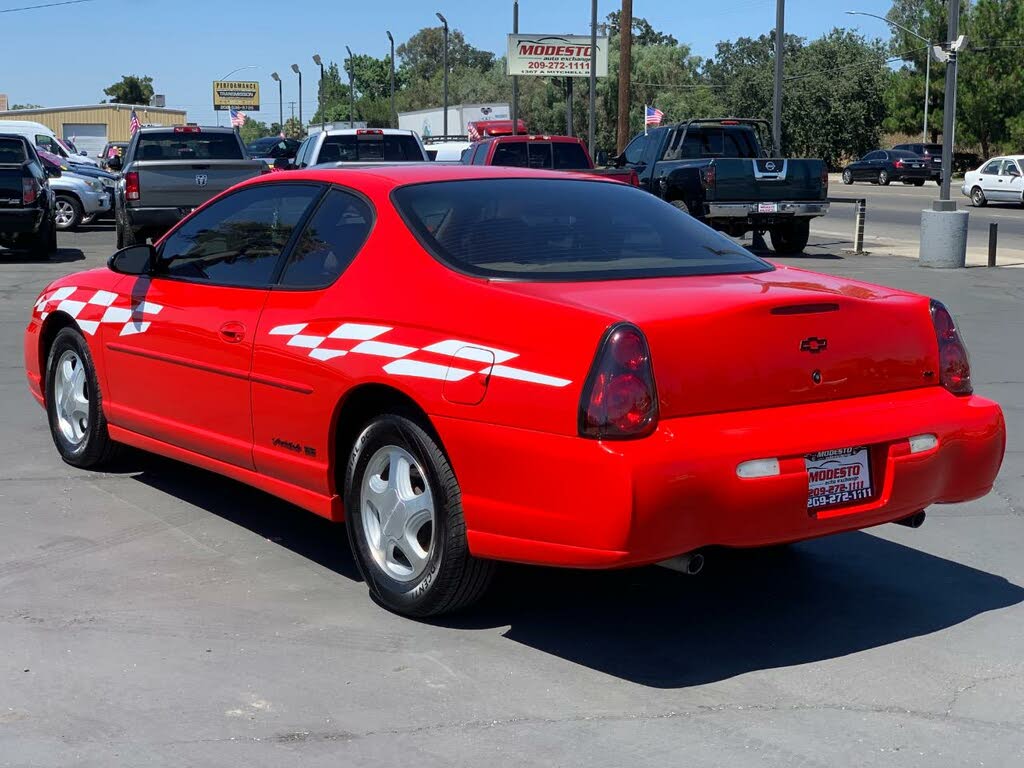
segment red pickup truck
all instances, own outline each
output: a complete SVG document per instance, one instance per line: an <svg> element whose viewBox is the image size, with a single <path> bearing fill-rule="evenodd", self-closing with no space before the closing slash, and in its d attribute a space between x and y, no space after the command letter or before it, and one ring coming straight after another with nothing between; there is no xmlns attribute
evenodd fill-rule
<svg viewBox="0 0 1024 768"><path fill-rule="evenodd" d="M631 168L610 168L596 169L584 142L578 138L566 136L532 135L488 137L479 141L463 153L462 163L469 165L484 165L572 171L604 176L635 186L639 186L638 174Z"/></svg>

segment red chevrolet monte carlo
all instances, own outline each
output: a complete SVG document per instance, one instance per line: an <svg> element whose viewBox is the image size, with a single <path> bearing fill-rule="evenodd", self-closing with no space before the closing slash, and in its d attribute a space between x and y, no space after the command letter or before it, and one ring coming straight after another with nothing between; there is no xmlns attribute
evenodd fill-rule
<svg viewBox="0 0 1024 768"><path fill-rule="evenodd" d="M482 595L497 560L588 568L610 568L669 561L679 566L704 546L767 546L897 521L917 521L928 504L974 499L990 491L1004 455L1005 425L999 406L972 393L968 356L949 311L928 297L767 263L652 195L617 183L561 173L494 168L410 166L280 173L237 186L190 215L157 245L123 249L103 268L63 277L39 295L24 341L30 391L46 409L56 449L74 467L99 467L124 443L234 477L337 522L345 519L353 551L373 596L393 611L420 617L455 610Z"/></svg>

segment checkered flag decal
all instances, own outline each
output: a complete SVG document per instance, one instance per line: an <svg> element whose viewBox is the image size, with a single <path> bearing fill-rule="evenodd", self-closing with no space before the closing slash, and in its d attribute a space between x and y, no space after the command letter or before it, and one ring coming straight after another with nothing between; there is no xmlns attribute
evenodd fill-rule
<svg viewBox="0 0 1024 768"><path fill-rule="evenodd" d="M160 313L163 306L142 300L134 301L131 297L103 290L84 289L70 286L60 288L41 297L34 308L42 320L55 311L61 311L74 318L83 332L93 336L101 324L120 325L120 336L144 333L150 326L152 317Z"/></svg>

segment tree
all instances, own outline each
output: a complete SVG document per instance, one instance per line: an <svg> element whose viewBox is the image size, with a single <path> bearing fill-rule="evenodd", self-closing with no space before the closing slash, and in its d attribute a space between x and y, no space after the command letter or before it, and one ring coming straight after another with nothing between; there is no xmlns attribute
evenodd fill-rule
<svg viewBox="0 0 1024 768"><path fill-rule="evenodd" d="M287 138L298 139L300 140L305 138L307 133L301 122L296 117L292 117L285 120L284 131Z"/></svg>
<svg viewBox="0 0 1024 768"><path fill-rule="evenodd" d="M443 68L444 36L442 27L429 27L420 30L396 49L396 54L409 81L428 80ZM458 69L487 71L494 66L495 53L478 49L466 42L463 33L457 29L451 31L449 36L448 61L450 72Z"/></svg>
<svg viewBox="0 0 1024 768"><path fill-rule="evenodd" d="M9 109L13 111L20 110L38 109L42 108L42 105L30 103L24 104L15 104L11 105Z"/></svg>
<svg viewBox="0 0 1024 768"><path fill-rule="evenodd" d="M257 139L267 136L275 135L265 122L258 121L251 118L248 118L239 129L239 134L243 143L247 145Z"/></svg>
<svg viewBox="0 0 1024 768"><path fill-rule="evenodd" d="M678 41L674 36L656 30L645 18L633 16L632 21L632 44L640 46L659 45L678 46ZM609 36L618 36L620 32L620 24L621 12L615 11L608 15L609 29Z"/></svg>
<svg viewBox="0 0 1024 768"><path fill-rule="evenodd" d="M133 75L124 75L122 79L104 90L104 94L110 97L109 102L115 103L145 105L149 105L154 95L153 78L148 76L140 77Z"/></svg>

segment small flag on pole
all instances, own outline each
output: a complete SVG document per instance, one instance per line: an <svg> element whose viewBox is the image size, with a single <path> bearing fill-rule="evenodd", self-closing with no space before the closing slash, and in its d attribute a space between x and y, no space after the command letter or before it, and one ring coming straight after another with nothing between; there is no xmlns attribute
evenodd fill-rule
<svg viewBox="0 0 1024 768"><path fill-rule="evenodd" d="M659 126L661 123L664 116L662 111L652 106L645 106L645 126Z"/></svg>
<svg viewBox="0 0 1024 768"><path fill-rule="evenodd" d="M133 109L130 116L130 134L133 135L141 128L141 124L137 115L136 111Z"/></svg>
<svg viewBox="0 0 1024 768"><path fill-rule="evenodd" d="M246 114L233 108L230 111L231 126L235 128L239 128L244 125L247 118Z"/></svg>

